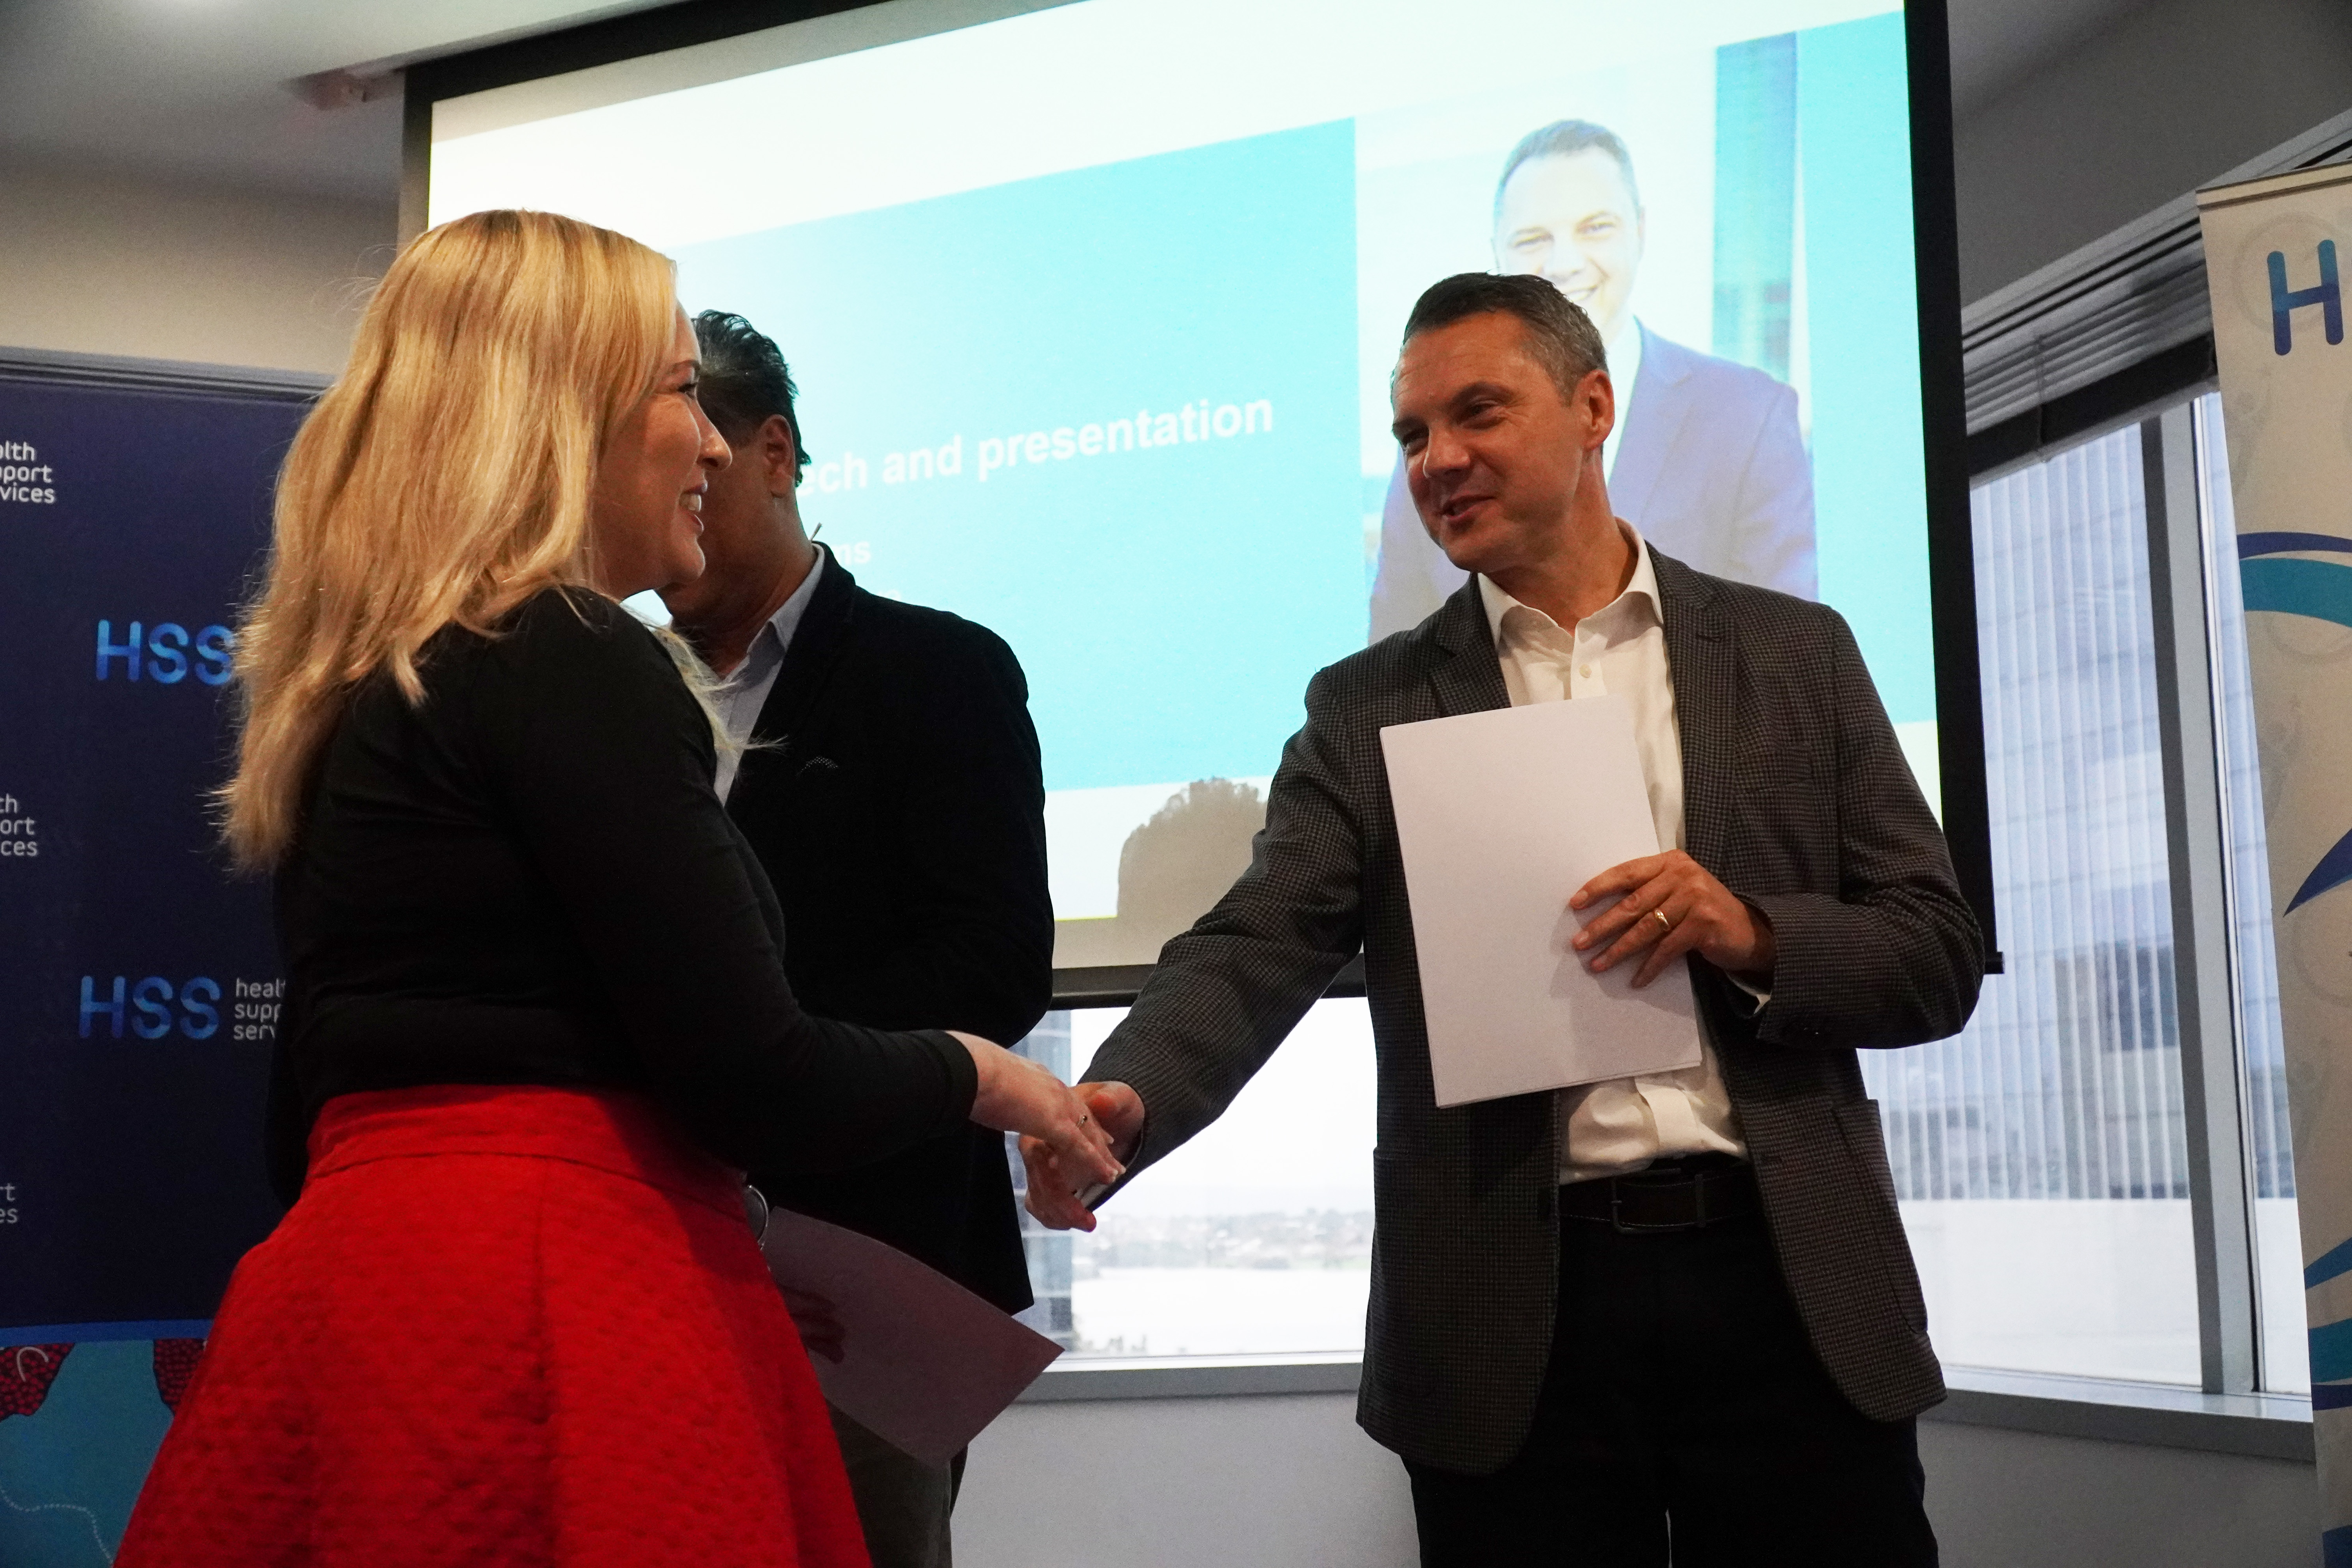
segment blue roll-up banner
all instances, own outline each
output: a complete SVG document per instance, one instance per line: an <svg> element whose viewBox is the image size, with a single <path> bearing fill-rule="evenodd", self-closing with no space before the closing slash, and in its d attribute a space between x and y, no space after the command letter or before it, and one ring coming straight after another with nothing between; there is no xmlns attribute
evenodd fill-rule
<svg viewBox="0 0 2352 1568"><path fill-rule="evenodd" d="M229 876L207 799L226 776L233 736L229 631L267 541L272 482L314 384L153 365L15 363L0 353L0 1564L29 1568L107 1563L234 1265L278 1217L263 1173L261 1130L268 1058L282 990L265 883Z"/></svg>
<svg viewBox="0 0 2352 1568"><path fill-rule="evenodd" d="M2329 1568L2352 1568L2352 343L2346 342L2343 264L2352 263L2352 171L2338 166L2206 191L2200 200L2238 538L2276 918L2279 983L2306 1296L2325 1561Z"/></svg>

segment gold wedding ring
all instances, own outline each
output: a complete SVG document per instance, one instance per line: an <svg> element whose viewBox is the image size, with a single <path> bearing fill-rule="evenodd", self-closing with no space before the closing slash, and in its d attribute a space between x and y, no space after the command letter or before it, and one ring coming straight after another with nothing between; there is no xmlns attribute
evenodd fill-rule
<svg viewBox="0 0 2352 1568"><path fill-rule="evenodd" d="M1674 928L1673 922L1661 908L1656 908L1650 911L1651 915L1657 919L1664 931L1670 932Z"/></svg>

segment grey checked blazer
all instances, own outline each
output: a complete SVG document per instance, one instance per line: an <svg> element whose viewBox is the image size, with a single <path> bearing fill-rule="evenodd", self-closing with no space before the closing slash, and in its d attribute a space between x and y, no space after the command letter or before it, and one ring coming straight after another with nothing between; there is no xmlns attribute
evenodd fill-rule
<svg viewBox="0 0 2352 1568"><path fill-rule="evenodd" d="M1466 1474L1492 1473L1517 1454L1529 1431L1551 1340L1557 1283L1558 1095L1539 1093L1443 1110L1434 1107L1412 928L1378 731L1384 726L1507 706L1507 693L1474 578L1425 622L1322 670L1307 687L1306 726L1286 743L1250 867L1216 907L1168 945L1137 1004L1083 1075L1130 1083L1148 1109L1136 1171L1183 1142L1220 1113L1360 945L1378 1058L1377 1225L1360 1421L1373 1437L1412 1461ZM1654 551L1684 762L1686 846L1692 857L1771 919L1779 954L1769 1004L1758 1012L1710 965L1692 960L1698 997L1759 1183L1782 1271L1822 1364L1855 1408L1878 1421L1910 1417L1944 1395L1873 1101L1866 1098L1854 1050L1907 1046L1956 1033L1972 1011L1983 968L1979 932L1847 626L1828 607L1704 574Z"/></svg>

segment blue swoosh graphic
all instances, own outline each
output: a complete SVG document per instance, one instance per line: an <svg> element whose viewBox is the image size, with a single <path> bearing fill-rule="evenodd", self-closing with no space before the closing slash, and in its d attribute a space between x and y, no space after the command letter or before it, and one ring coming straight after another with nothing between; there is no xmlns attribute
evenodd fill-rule
<svg viewBox="0 0 2352 1568"><path fill-rule="evenodd" d="M2352 1377L2352 1319L2340 1321L2309 1330L2310 1374L2315 1384L2342 1381Z"/></svg>
<svg viewBox="0 0 2352 1568"><path fill-rule="evenodd" d="M2307 1289L2352 1270L2352 1238L2348 1238L2329 1250L2306 1267L2303 1273Z"/></svg>
<svg viewBox="0 0 2352 1568"><path fill-rule="evenodd" d="M2251 559L2242 563L2241 573L2245 609L2250 613L2264 611L2295 615L2352 626L2352 567L2331 563L2285 559Z"/></svg>
<svg viewBox="0 0 2352 1568"><path fill-rule="evenodd" d="M2287 559L2250 559L2241 564L2245 610L2294 615L2352 627L2352 567L2330 563ZM2352 833L2328 850L2292 897L2284 912L2291 912L2314 898L2352 879ZM2326 547L2352 549L2352 542L2336 541L2327 536L2303 534L2249 535L2242 543L2263 540L2325 541ZM2289 548L2306 549L2319 547L2297 542Z"/></svg>
<svg viewBox="0 0 2352 1568"><path fill-rule="evenodd" d="M2288 902L2283 913L2290 913L2311 900L2352 879L2352 832L2348 832L2323 856Z"/></svg>
<svg viewBox="0 0 2352 1568"><path fill-rule="evenodd" d="M2352 539L2318 533L2286 531L2259 531L2239 535L2236 548L2242 560L2273 554L2296 552L2352 553Z"/></svg>

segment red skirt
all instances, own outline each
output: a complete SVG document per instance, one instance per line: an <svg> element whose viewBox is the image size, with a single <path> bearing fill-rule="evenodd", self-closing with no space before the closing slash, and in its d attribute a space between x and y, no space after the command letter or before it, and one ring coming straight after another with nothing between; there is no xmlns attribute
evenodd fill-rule
<svg viewBox="0 0 2352 1568"><path fill-rule="evenodd" d="M632 1096L550 1089L447 1088L347 1095L330 1102L311 1136L309 1182L299 1204L236 1270L203 1360L129 1523L118 1568L318 1567L656 1568L667 1564L866 1568L867 1557L827 1413L802 1345L746 1225L734 1173L690 1147L656 1110Z"/></svg>

